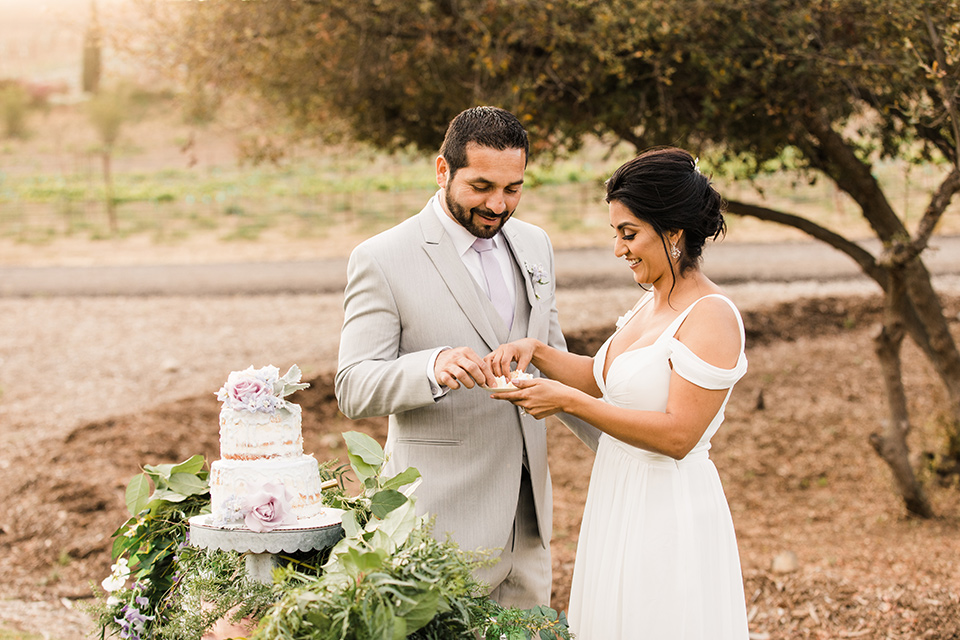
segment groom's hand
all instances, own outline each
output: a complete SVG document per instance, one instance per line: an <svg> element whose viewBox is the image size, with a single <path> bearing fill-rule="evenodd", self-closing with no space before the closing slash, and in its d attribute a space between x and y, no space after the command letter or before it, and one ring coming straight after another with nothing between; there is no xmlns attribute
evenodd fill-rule
<svg viewBox="0 0 960 640"><path fill-rule="evenodd" d="M473 388L475 384L486 385L488 379L492 382L495 377L488 363L481 358L471 349L467 347L442 350L436 360L434 371L438 383L451 389L458 389L462 385L468 388Z"/></svg>

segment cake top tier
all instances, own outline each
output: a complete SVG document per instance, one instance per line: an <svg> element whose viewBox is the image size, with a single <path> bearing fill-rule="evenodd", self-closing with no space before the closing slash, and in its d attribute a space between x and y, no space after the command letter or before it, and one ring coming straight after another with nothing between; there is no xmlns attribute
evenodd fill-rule
<svg viewBox="0 0 960 640"><path fill-rule="evenodd" d="M307 388L309 384L300 382L302 371L294 364L281 378L278 368L271 365L256 370L252 366L245 370L230 372L227 381L217 393L217 399L224 403L224 407L239 411L273 414L282 409L288 409L293 405L284 398L296 391Z"/></svg>

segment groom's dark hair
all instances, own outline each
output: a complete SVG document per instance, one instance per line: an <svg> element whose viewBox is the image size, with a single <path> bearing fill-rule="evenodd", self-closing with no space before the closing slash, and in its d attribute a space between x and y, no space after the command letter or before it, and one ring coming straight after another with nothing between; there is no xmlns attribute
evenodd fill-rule
<svg viewBox="0 0 960 640"><path fill-rule="evenodd" d="M525 165L529 154L529 142L526 130L517 118L511 113L501 108L489 106L478 106L466 110L457 115L449 124L439 152L447 162L450 179L461 168L467 166L466 148L468 143L473 142L481 146L492 148L497 150L520 149L524 151Z"/></svg>

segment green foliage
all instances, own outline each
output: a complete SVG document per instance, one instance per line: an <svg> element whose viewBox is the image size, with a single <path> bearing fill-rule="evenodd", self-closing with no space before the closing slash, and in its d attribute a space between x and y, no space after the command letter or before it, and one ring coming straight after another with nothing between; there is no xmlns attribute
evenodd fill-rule
<svg viewBox="0 0 960 640"><path fill-rule="evenodd" d="M380 478L385 455L378 442L363 433L344 433L351 467L364 484L364 491L351 503L344 501L344 506L355 506L343 518L346 537L333 548L320 576L286 592L283 598L263 617L253 639L281 640L457 639L496 632L491 637L529 638L536 632L543 638L567 638L565 619L546 607L527 612L513 609L505 610L480 594L482 586L475 581L471 572L484 562L481 557L464 553L452 541L436 541L424 519L415 515L413 499L409 497L419 482L419 473L411 468L389 479ZM288 570L286 582L296 582L296 576ZM402 494L396 489L415 483Z"/></svg>
<svg viewBox="0 0 960 640"><path fill-rule="evenodd" d="M0 640L41 640L43 636L16 630L0 625Z"/></svg>
<svg viewBox="0 0 960 640"><path fill-rule="evenodd" d="M178 464L149 465L129 482L125 498L132 517L114 533L114 585L103 582L111 597L94 608L103 635L119 631L124 637L199 640L218 619L259 623L252 637L274 640L305 638L454 640L480 633L490 637L561 639L569 637L563 615L543 606L529 611L502 608L483 596L471 572L486 561L481 556L462 552L453 541L435 541L424 518L415 516L413 492L419 482L419 473L412 468L387 479L381 475L385 456L378 442L363 433L345 433L351 470L364 485L360 494L349 498L343 489L347 467L326 463L319 468L323 479L338 479L338 487L324 492L324 504L345 510L342 519L346 536L330 550L280 555L272 586L247 579L243 553L196 549L187 545L188 517L210 511L204 458L198 455Z"/></svg>
<svg viewBox="0 0 960 640"><path fill-rule="evenodd" d="M131 85L121 84L111 88L100 91L91 98L87 106L88 116L105 151L111 151L117 143L124 123L135 117L134 104L134 90Z"/></svg>
<svg viewBox="0 0 960 640"><path fill-rule="evenodd" d="M101 624L105 627L115 625L114 619L134 610L147 617L146 630L162 624L168 614L168 596L176 581L178 556L186 545L189 517L209 511L209 492L204 457L196 455L178 464L145 465L144 472L133 477L128 484L124 498L131 516L113 535L112 558L117 561L113 569L124 583L123 567L128 567L134 586L130 588L123 587L110 593L116 602L100 610Z"/></svg>
<svg viewBox="0 0 960 640"><path fill-rule="evenodd" d="M258 619L278 599L279 593L275 587L250 580L245 575L245 558L241 553L215 550L204 550L188 546L181 551L178 563L179 582L176 589L170 592L164 624L157 629L157 638L173 640L199 640L219 620L224 617L235 623L247 618Z"/></svg>
<svg viewBox="0 0 960 640"><path fill-rule="evenodd" d="M2 121L4 136L10 138L24 138L27 134L26 118L29 105L29 97L25 88L17 83L16 82L0 83L0 121Z"/></svg>

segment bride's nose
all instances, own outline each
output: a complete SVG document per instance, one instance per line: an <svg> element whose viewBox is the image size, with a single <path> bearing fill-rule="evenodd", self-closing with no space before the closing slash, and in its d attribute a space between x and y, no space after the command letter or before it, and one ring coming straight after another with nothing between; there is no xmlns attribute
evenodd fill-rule
<svg viewBox="0 0 960 640"><path fill-rule="evenodd" d="M625 245L618 236L614 243L614 253L615 257L622 257L626 254L627 250Z"/></svg>

